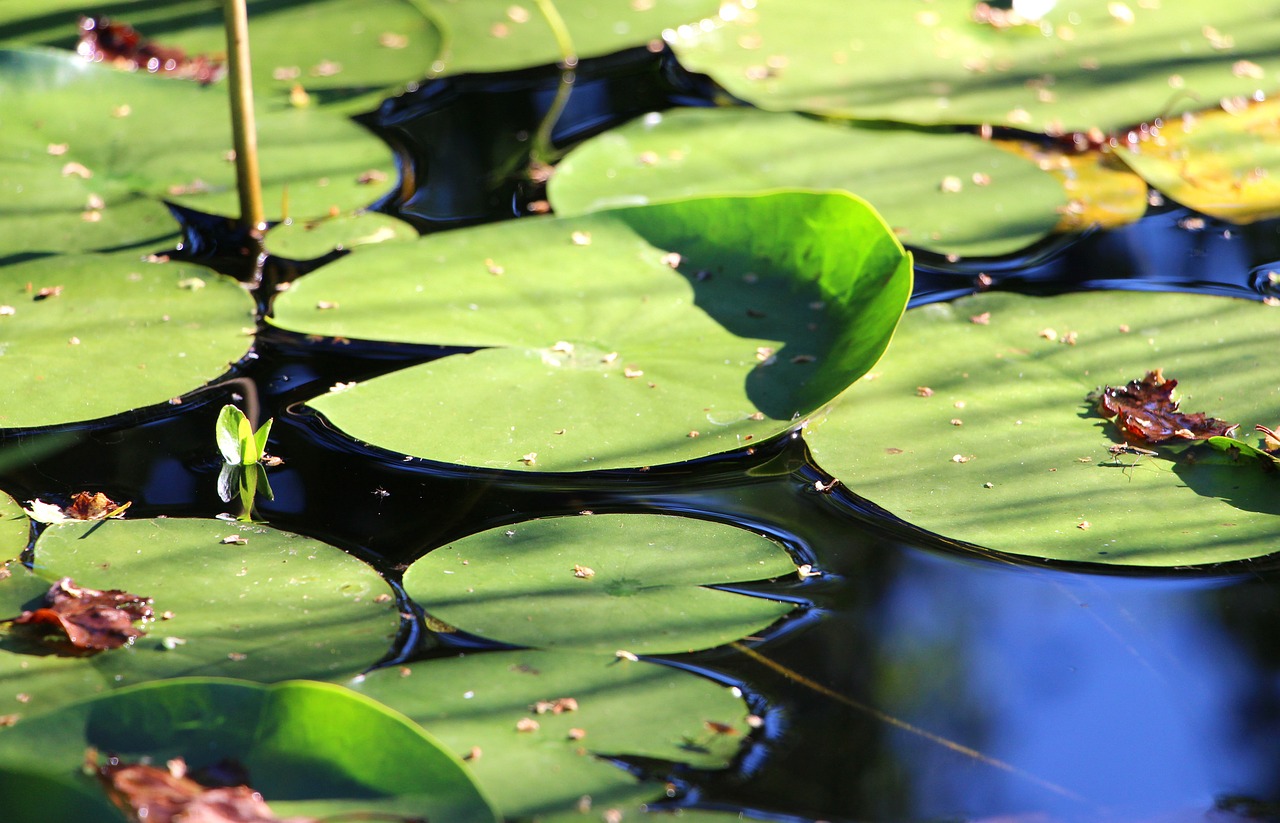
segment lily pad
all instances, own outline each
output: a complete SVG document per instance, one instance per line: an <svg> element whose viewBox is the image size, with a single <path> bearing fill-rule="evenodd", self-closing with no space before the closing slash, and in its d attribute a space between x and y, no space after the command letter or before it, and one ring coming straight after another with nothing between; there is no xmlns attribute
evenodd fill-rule
<svg viewBox="0 0 1280 823"><path fill-rule="evenodd" d="M0 295L0 302L13 312L1 313L0 374L8 390L0 404L0 428L33 427L94 419L170 400L219 376L248 350L250 342L243 329L253 326L254 300L234 282L195 264L146 264L136 252L50 257L4 267L6 288Z"/></svg>
<svg viewBox="0 0 1280 823"><path fill-rule="evenodd" d="M711 585L753 581L795 573L795 566L777 543L739 528L689 518L653 515L590 515L529 521L514 527L491 529L437 549L412 565L403 578L407 592L433 617L474 634L510 644L545 648L654 654L691 651L726 644L763 629L794 609L792 604L707 588Z"/></svg>
<svg viewBox="0 0 1280 823"><path fill-rule="evenodd" d="M792 193L752 197L696 199L572 218L537 218L428 236L412 244L367 247L302 279L276 300L274 323L300 333L418 343L493 347L407 369L310 401L347 434L397 452L460 464L526 470L562 471L668 463L736 449L791 428L795 419L829 400L872 366L886 345L910 291L910 258L867 204L844 193ZM340 307L318 312L321 303Z"/></svg>
<svg viewBox="0 0 1280 823"><path fill-rule="evenodd" d="M0 216L28 215L14 227L26 227L25 235L0 234L0 250L60 249L33 239L45 231L31 216L40 208L59 218L48 230L64 230L68 215L80 220L91 194L101 198L100 219L112 221L115 205L142 196L166 198L207 212L238 213L234 165L228 161L231 133L225 88L199 86L160 77L131 74L84 62L74 54L40 50L0 50L0 95L6 100L6 119L0 146L5 149L4 196ZM264 200L270 212L284 201L287 188L290 216L312 217L364 207L381 193L367 184L370 173L394 179L394 162L389 147L343 115L312 109L264 108L257 117ZM133 245L157 232L153 219L140 226L127 226L120 245Z"/></svg>
<svg viewBox="0 0 1280 823"><path fill-rule="evenodd" d="M929 4L885 3L833 6L823 0L760 0L754 3L725 3L711 24L679 27L667 37L685 68L710 75L736 96L765 109L806 111L844 117L923 123L990 123L1053 133L1121 128L1203 106L1202 101L1272 89L1280 78L1280 2L1212 5L1174 0L1156 4L1060 0L1036 23L1003 28L975 21L973 0L941 0Z"/></svg>
<svg viewBox="0 0 1280 823"><path fill-rule="evenodd" d="M58 656L13 627L0 634L0 712L38 713L105 690L153 680L190 675L234 676L262 681L349 676L373 664L385 654L400 622L386 583L369 567L339 550L318 541L264 527L205 520L159 519L64 523L49 527L36 543L35 573L11 566L11 577L0 581L0 618L12 618L42 595L52 581L67 575L80 585L100 589L121 589L153 598L157 620L146 625L146 634L130 646L80 658ZM245 545L223 542L229 536L245 539ZM19 692L28 696L26 703L11 702Z"/></svg>
<svg viewBox="0 0 1280 823"><path fill-rule="evenodd" d="M359 246L394 241L415 240L420 235L409 224L390 216L368 211L354 214L308 221L294 221L271 228L264 236L264 244L269 253L294 260L311 260L337 249L349 249Z"/></svg>
<svg viewBox="0 0 1280 823"><path fill-rule="evenodd" d="M410 815L436 820L495 822L494 812L461 763L409 719L347 689L328 683L287 682L269 686L220 678L185 678L164 683L146 684L90 699L0 732L0 764L61 781L92 785L93 778L81 774L87 747L131 763L146 759L158 765L180 756L193 771L231 760L247 769L251 784L279 815L307 815L324 818L364 812L379 816Z"/></svg>
<svg viewBox="0 0 1280 823"><path fill-rule="evenodd" d="M1147 209L1149 193L1147 183L1110 152L1095 150L1069 152L1055 146L1016 140L998 140L994 145L1029 159L1058 180L1069 199L1065 207L1061 207L1056 231L1063 233L1115 228L1135 222L1143 217Z"/></svg>
<svg viewBox="0 0 1280 823"><path fill-rule="evenodd" d="M1152 185L1185 206L1239 225L1280 216L1280 126L1280 101L1269 100L1258 103L1230 102L1230 110L1217 109L1176 119L1163 126L1154 138L1123 146L1116 154Z"/></svg>
<svg viewBox="0 0 1280 823"><path fill-rule="evenodd" d="M286 104L292 87L299 84L310 93L311 104L351 111L373 108L390 88L423 77L441 47L440 33L432 20L407 0L365 0L356 15L344 0L320 0L283 4L269 0L248 0L252 76L256 97L276 108ZM75 50L78 15L100 15L132 25L143 35L162 46L180 48L191 54L226 55L224 11L216 4L130 2L118 0L95 4L76 0L53 0L36 8L22 3L0 4L0 42L23 45L39 44ZM216 92L226 97L225 84L218 85Z"/></svg>
<svg viewBox="0 0 1280 823"><path fill-rule="evenodd" d="M561 62L563 56L551 27L533 0L418 0L439 19L445 42L439 62L431 68L435 74L457 74L467 72L495 72ZM553 7L562 19L578 59L604 55L659 39L665 29L713 15L719 4L714 0L648 0L644 2L601 3L594 0L554 0Z"/></svg>
<svg viewBox="0 0 1280 823"><path fill-rule="evenodd" d="M612 657L522 650L468 655L373 672L349 686L415 719L456 756L469 757L470 772L507 819L526 819L575 810L585 794L597 812L618 805L630 807L663 797L663 784L637 781L631 774L597 756L626 755L655 758L707 769L727 768L748 732L744 702L733 690L681 670L642 661L622 661ZM557 702L563 710L536 712L536 704ZM519 732L517 724L526 719L535 721L538 727ZM566 697L576 708L564 710Z"/></svg>
<svg viewBox="0 0 1280 823"><path fill-rule="evenodd" d="M591 139L563 158L550 182L547 194L557 214L572 215L613 207L670 201L695 195L748 193L781 188L842 189L863 197L881 213L903 243L937 252L968 256L1005 254L1033 244L1054 229L1066 200L1061 186L1032 162L1014 157L975 135L894 128L869 128L843 123L824 123L795 115L736 109L680 109L645 117Z"/></svg>
<svg viewBox="0 0 1280 823"><path fill-rule="evenodd" d="M27 543L30 529L30 522L20 504L7 494L0 493L0 558L9 559L17 558ZM4 560L0 559L0 569L4 568L3 564ZM4 457L0 456L0 462ZM5 465L1 461L0 466Z"/></svg>
<svg viewBox="0 0 1280 823"><path fill-rule="evenodd" d="M858 387L805 433L816 461L851 488L914 525L978 546L1037 558L1135 566L1177 566L1219 563L1275 553L1280 499L1274 481L1252 460L1218 462L1211 448L1199 445L1195 463L1166 449L1157 456L1110 454L1109 447L1121 442L1115 424L1098 416L1085 396L1103 385L1120 386L1157 367L1177 381L1183 409L1239 423L1243 431L1275 419L1280 405L1280 365L1271 352L1277 314L1272 307L1241 299L1170 294L1103 292L1044 298L995 293L918 308L906 314L893 347L878 366L876 379Z"/></svg>

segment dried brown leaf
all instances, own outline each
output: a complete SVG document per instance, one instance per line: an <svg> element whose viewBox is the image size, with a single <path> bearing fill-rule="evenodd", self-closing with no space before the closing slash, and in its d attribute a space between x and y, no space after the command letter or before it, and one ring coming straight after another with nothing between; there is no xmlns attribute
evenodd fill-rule
<svg viewBox="0 0 1280 823"><path fill-rule="evenodd" d="M1135 380L1122 387L1105 386L1098 400L1099 413L1108 418L1114 418L1122 436L1129 442L1150 445L1191 442L1217 436L1229 436L1238 426L1200 413L1184 414L1171 396L1178 380L1164 378L1161 368L1149 372L1140 380Z"/></svg>
<svg viewBox="0 0 1280 823"><path fill-rule="evenodd" d="M62 578L54 584L44 596L45 605L38 609L26 611L12 621L14 625L25 625L59 635L75 649L90 650L102 650L118 648L129 644L144 633L132 625L135 621L152 619L151 599L118 590L101 591L76 586L71 578Z"/></svg>

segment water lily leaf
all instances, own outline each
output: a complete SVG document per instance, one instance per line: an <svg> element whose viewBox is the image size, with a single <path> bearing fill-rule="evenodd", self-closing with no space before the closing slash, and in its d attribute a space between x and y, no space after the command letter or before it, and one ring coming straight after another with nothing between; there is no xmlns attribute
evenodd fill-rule
<svg viewBox="0 0 1280 823"><path fill-rule="evenodd" d="M264 245L270 253L293 260L311 260L337 249L349 249L359 246L394 241L415 240L419 234L409 224L390 216L375 212L360 212L355 214L309 221L294 221L271 228L264 236Z"/></svg>
<svg viewBox="0 0 1280 823"><path fill-rule="evenodd" d="M450 752L469 759L470 771L507 819L527 819L575 810L581 796L590 795L594 810L633 805L663 797L663 785L642 781L594 755L631 755L655 758L711 769L727 767L748 732L743 700L730 689L684 671L642 661L621 661L612 657L526 650L467 655L373 672L349 686L408 715L429 730ZM571 711L537 713L538 704L572 697L577 707ZM707 723L721 724L726 728L713 731ZM520 722L533 719L538 728Z"/></svg>
<svg viewBox="0 0 1280 823"><path fill-rule="evenodd" d="M143 195L166 198L206 212L238 213L234 165L228 161L231 134L225 89L218 86L203 87L167 78L124 73L82 61L73 54L38 50L0 50L0 95L6 100L6 122L0 144L8 164L0 172L7 196L0 200L0 216L28 215L20 225L36 230L31 217L40 208L59 218L49 230L62 230L69 216L82 221L81 213L97 211L104 222L112 217L117 204ZM268 107L263 103L257 117L264 201L270 211L283 202L286 188L291 216L311 217L363 207L379 195L365 183L371 171L392 179L395 173L391 149L352 121L331 112ZM23 251L58 248L5 231L0 241ZM134 245L157 231L147 213L144 225L127 227L123 245ZM101 207L88 209L90 194L101 199ZM163 231L173 231L170 220Z"/></svg>
<svg viewBox="0 0 1280 823"><path fill-rule="evenodd" d="M67 575L83 586L141 592L151 597L158 620L147 624L146 635L129 646L84 658L60 657L43 645L11 630L0 632L0 714L14 693L27 693L29 702L9 705L14 712L37 713L104 690L162 678L189 675L235 676L264 681L349 675L375 663L385 652L400 622L388 587L371 568L337 549L314 540L260 526L201 520L162 519L64 523L48 527L36 544L36 573L11 565L11 577L0 581L0 617L14 617L40 599L52 581ZM228 535L245 540L243 545L223 540Z"/></svg>
<svg viewBox="0 0 1280 823"><path fill-rule="evenodd" d="M563 56L552 29L533 0L465 0L419 0L422 6L436 16L444 33L445 45L439 62L432 67L433 73L494 72L560 62ZM664 29L708 17L719 6L715 0L653 0L641 3L601 3L590 0L556 0L554 7L563 20L578 59L594 57L645 44L661 37Z"/></svg>
<svg viewBox="0 0 1280 823"><path fill-rule="evenodd" d="M53 778L19 764L14 766L0 765L0 796L5 797L5 814L10 823L47 823L51 820L79 820L100 823L128 823L127 819L105 797L96 785L77 777Z"/></svg>
<svg viewBox="0 0 1280 823"><path fill-rule="evenodd" d="M430 819L493 823L497 816L458 760L407 718L370 699L331 683L285 682L269 686L223 678L184 678L123 689L75 704L0 732L0 764L67 782L80 773L87 747L131 761L147 758L158 764L180 756L192 770L216 766L223 760L240 764L276 814L328 818L362 812L378 816L411 815Z"/></svg>
<svg viewBox="0 0 1280 823"><path fill-rule="evenodd" d="M1059 181L1068 199L1067 205L1059 210L1059 221L1055 230L1060 233L1077 232L1089 229L1110 229L1133 223L1142 218L1146 212L1149 194L1147 183L1111 153L1094 149L1068 152L1053 145L1014 140L994 140L993 145L1028 158Z"/></svg>
<svg viewBox="0 0 1280 823"><path fill-rule="evenodd" d="M244 355L251 341L242 331L253 324L254 300L234 282L197 265L170 263L160 265L143 262L135 251L110 254L46 257L5 267L6 288L0 299L13 313L0 315L4 338L0 374L9 390L0 404L0 427L42 426L98 418L170 400L224 373L229 365Z"/></svg>
<svg viewBox="0 0 1280 823"><path fill-rule="evenodd" d="M366 0L354 16L344 0L310 0L304 3L281 4L265 0L249 0L247 6L250 29L251 65L255 96L275 109L285 105L296 84L308 91L311 105L353 111L374 108L389 88L417 79L426 73L441 45L440 35L434 22L407 0ZM223 8L212 4L130 2L119 0L94 5L81 0L52 0L36 9L23 3L0 4L0 42L47 45L75 51L78 15L104 15L129 24L162 45L180 48L190 53L223 54L227 51ZM225 87L219 84L217 93L225 98Z"/></svg>
<svg viewBox="0 0 1280 823"><path fill-rule="evenodd" d="M1280 130L1276 127L1280 112L1280 101L1268 100L1260 103L1230 102L1227 109L1220 108L1173 120L1161 128L1156 138L1125 145L1116 154L1155 187L1183 205L1221 219L1240 224L1280 216Z"/></svg>
<svg viewBox="0 0 1280 823"><path fill-rule="evenodd" d="M808 111L836 116L921 123L990 123L1053 133L1097 128L1108 131L1203 106L1202 102L1272 88L1280 76L1280 60L1273 45L1280 40L1280 3L1222 4L1209 8L1192 0L1174 0L1153 4L1061 0L1036 24L1003 28L975 21L972 0L940 0L926 6L890 2L834 10L824 0L760 0L754 4L724 3L712 26L682 26L667 36L684 67L710 75L736 96L764 109Z"/></svg>
<svg viewBox="0 0 1280 823"><path fill-rule="evenodd" d="M21 505L10 496L0 492L0 557L8 559L18 557L27 542L30 529L30 523ZM0 560L0 569L4 569L4 561Z"/></svg>
<svg viewBox="0 0 1280 823"><path fill-rule="evenodd" d="M1120 439L1113 422L1098 415L1087 394L1106 384L1121 385L1136 373L1160 367L1177 379L1185 408L1207 409L1246 428L1275 418L1280 401L1280 367L1270 353L1276 315L1271 307L1237 298L1107 292L1043 298L991 293L909 311L874 380L862 385L805 434L817 462L859 493L919 527L987 548L1040 558L1144 566L1211 564L1273 553L1280 503L1273 480L1252 459L1235 464L1200 446L1196 463L1162 448L1157 456L1108 452Z"/></svg>
<svg viewBox="0 0 1280 823"><path fill-rule="evenodd" d="M763 629L794 608L792 604L706 588L710 585L752 581L795 573L795 567L778 545L763 537L734 527L687 518L651 515L593 515L529 521L513 527L488 530L435 550L411 566L404 576L406 591L434 617L471 633L507 643L544 648L590 650L611 654L620 649L637 654L693 651L730 642Z"/></svg>
<svg viewBox="0 0 1280 823"><path fill-rule="evenodd" d="M794 426L793 417L816 409L867 370L883 350L910 291L910 260L871 208L845 193L782 193L755 197L698 199L572 218L536 218L433 235L414 243L364 248L300 280L275 302L275 324L301 333L407 342L494 347L393 373L310 402L349 435L401 453L462 464L549 472L673 462L739 448Z"/></svg>
<svg viewBox="0 0 1280 823"><path fill-rule="evenodd" d="M747 193L782 188L842 189L861 196L877 209L905 244L933 251L967 256L1005 254L1034 243L1053 230L1066 203L1061 186L1030 161L1014 157L972 134L926 132L904 128L870 128L841 123L825 123L794 115L739 109L681 109L645 117L607 132L576 148L559 164L547 191L556 214L571 215L619 206L668 201L694 195Z"/></svg>

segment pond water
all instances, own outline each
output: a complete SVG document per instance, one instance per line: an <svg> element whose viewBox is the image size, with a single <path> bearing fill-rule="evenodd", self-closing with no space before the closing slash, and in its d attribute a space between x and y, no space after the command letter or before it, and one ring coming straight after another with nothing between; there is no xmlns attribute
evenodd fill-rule
<svg viewBox="0 0 1280 823"><path fill-rule="evenodd" d="M1262 815L1276 810L1280 754L1280 563L1261 559L1215 569L1105 572L993 555L918 530L876 507L876 491L847 476L830 494L814 490L822 475L809 460L802 437L789 435L745 452L645 471L518 475L442 465L356 446L296 402L335 382L360 380L453 351L417 346L334 342L262 328L252 353L224 379L172 406L142 410L94 424L0 434L10 460L0 469L0 486L20 500L97 488L133 503L129 516L213 516L227 509L215 491L220 462L210 438L220 406L232 400L275 420L270 451L287 462L270 473L275 500L259 501L258 516L273 526L324 539L367 559L395 582L408 563L448 541L501 524L580 511L677 513L734 523L774 536L823 576L758 584L752 590L804 604L792 617L741 644L669 659L670 663L740 686L764 724L728 772L704 773L643 761L629 767L673 781L672 804L741 811L765 819L926 820L1202 820L1211 808ZM1188 221L1189 212L1167 205L1127 229L1049 243L1017 259L956 263L919 257L916 303L971 293L984 273L996 288L1041 292L1095 288L1173 289L1257 296L1263 267L1280 257L1280 226L1265 222L1245 228ZM368 122L400 151L420 184L380 206L432 230L515 216L540 194L517 184L476 185L523 145L551 97L559 74L538 71L446 81L388 105ZM681 74L667 57L639 51L585 64L556 139L567 144L647 110L701 102L699 79ZM484 651L480 638L432 633L419 612L403 626L395 662ZM206 256L209 236L191 236L186 251ZM288 266L270 271L264 293L292 273Z"/></svg>

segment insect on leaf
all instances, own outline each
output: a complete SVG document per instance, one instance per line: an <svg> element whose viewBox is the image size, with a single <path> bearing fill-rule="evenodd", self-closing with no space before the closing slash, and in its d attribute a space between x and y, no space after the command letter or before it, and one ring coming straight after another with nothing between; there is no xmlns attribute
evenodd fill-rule
<svg viewBox="0 0 1280 823"><path fill-rule="evenodd" d="M1098 410L1104 417L1114 418L1122 436L1129 442L1153 445L1181 443L1230 435L1238 426L1200 413L1185 414L1179 410L1179 403L1171 397L1178 380L1165 378L1159 368L1149 372L1140 380L1134 380L1122 387L1105 386L1098 400Z"/></svg>

